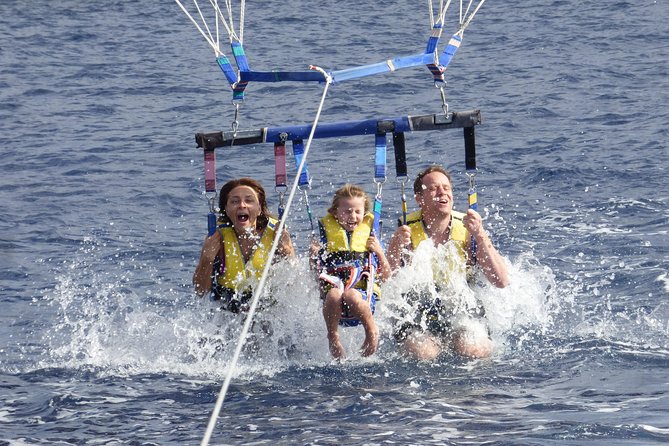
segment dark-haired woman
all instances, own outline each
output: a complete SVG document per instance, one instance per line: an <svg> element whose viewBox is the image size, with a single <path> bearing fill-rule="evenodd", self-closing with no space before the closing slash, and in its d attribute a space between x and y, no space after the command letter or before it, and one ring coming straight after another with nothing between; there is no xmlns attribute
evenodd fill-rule
<svg viewBox="0 0 669 446"><path fill-rule="evenodd" d="M269 213L264 189L256 180L249 178L240 178L228 182L221 188L219 202L221 213L218 230L205 240L193 278L193 283L198 294L203 295L212 291L216 300L220 300L223 308L236 313L246 310L253 291L253 287L259 280L269 255L278 223ZM294 256L294 250L289 234L284 229L276 253L280 257Z"/></svg>

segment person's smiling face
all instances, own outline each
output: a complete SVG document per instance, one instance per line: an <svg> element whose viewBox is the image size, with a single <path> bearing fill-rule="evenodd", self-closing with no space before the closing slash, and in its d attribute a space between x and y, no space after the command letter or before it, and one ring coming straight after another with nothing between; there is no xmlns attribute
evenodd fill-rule
<svg viewBox="0 0 669 446"><path fill-rule="evenodd" d="M416 199L422 210L424 215L434 216L439 215L450 215L453 207L453 194L451 184L447 176L440 172L432 172L422 177L422 192L416 195Z"/></svg>
<svg viewBox="0 0 669 446"><path fill-rule="evenodd" d="M225 208L225 213L232 223L238 233L255 231L257 219L261 212L261 207L258 196L255 190L248 186L237 186L231 190L227 198L227 202Z"/></svg>
<svg viewBox="0 0 669 446"><path fill-rule="evenodd" d="M346 198L341 198L338 200L335 217L341 226L347 231L353 231L363 220L365 213L365 199L362 197L348 197Z"/></svg>

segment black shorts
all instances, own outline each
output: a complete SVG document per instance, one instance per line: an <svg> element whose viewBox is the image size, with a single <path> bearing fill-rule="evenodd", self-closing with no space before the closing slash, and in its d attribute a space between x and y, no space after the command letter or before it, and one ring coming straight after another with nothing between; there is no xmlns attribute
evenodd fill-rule
<svg viewBox="0 0 669 446"><path fill-rule="evenodd" d="M397 342L403 342L413 331L426 331L438 337L447 337L453 334L453 321L457 315L444 305L441 299L433 297L428 291L420 292L412 291L403 296L415 310L414 316L399 322L394 331L393 336ZM468 316L476 318L483 318L485 315L485 308L479 303L476 307L467 311Z"/></svg>
<svg viewBox="0 0 669 446"><path fill-rule="evenodd" d="M214 287L212 296L213 300L219 303L222 310L229 311L235 314L248 311L253 294L249 291L239 292L230 289L219 287Z"/></svg>

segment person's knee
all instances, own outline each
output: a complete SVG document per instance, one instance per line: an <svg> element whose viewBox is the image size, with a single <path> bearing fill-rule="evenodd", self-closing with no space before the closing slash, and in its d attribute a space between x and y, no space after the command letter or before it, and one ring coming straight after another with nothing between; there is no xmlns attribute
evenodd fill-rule
<svg viewBox="0 0 669 446"><path fill-rule="evenodd" d="M335 288L332 288L332 289L328 291L325 297L325 302L340 302L342 299L342 293L339 289Z"/></svg>
<svg viewBox="0 0 669 446"><path fill-rule="evenodd" d="M440 354L442 350L441 342L432 335L425 333L414 333L408 335L402 344L405 354L422 361L430 361L436 359Z"/></svg>
<svg viewBox="0 0 669 446"><path fill-rule="evenodd" d="M475 359L484 358L488 357L492 354L493 348L492 342L489 337L472 336L470 333L462 332L453 336L452 342L453 350L458 354L465 357Z"/></svg>
<svg viewBox="0 0 669 446"><path fill-rule="evenodd" d="M345 291L341 296L344 303L351 308L359 308L365 304L366 306L366 302L362 300L362 297L359 291L352 288Z"/></svg>

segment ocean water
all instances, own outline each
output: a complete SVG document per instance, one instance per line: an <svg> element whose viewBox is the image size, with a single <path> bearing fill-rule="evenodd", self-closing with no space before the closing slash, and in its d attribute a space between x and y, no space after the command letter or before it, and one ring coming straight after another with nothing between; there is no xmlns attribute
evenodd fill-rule
<svg viewBox="0 0 669 446"><path fill-rule="evenodd" d="M390 337L394 292L381 302L377 314L382 340L377 355L360 358L361 331L354 327L343 334L349 357L342 364L330 361L318 298L304 259L279 264L269 287L278 304L262 310L238 364L229 368L243 321L194 296L190 281L206 231L202 152L195 147L194 133L229 129L234 118L231 93L208 45L173 1L37 2L7 0L0 3L0 229L0 445L131 445L200 444L224 377L233 376L210 444L493 445L647 445L669 443L669 179L667 175L669 103L669 5L663 1L580 2L569 0L486 3L471 24L447 72L446 96L450 111L480 109L484 120L477 130L479 209L492 238L510 266L512 284L504 291L483 287L473 291L485 304L496 351L490 359L472 361L446 355L429 364L402 358ZM399 0L316 2L266 0L247 4L244 40L251 66L260 70L302 70L311 64L335 70L422 51L430 29L426 4ZM443 104L426 68L418 67L331 86L320 122L439 113ZM314 141L308 160L313 181L309 196L315 214L324 214L332 191L346 181L357 182L373 193L373 137ZM240 129L310 123L315 117L322 85L250 83L238 118ZM460 130L407 134L409 177L435 161L453 172L458 210L467 206L464 149ZM218 149L218 182L248 174L263 181L274 209L272 144ZM389 177L383 191L386 241L400 209L400 189L389 150ZM304 199L296 199L287 223L299 251L305 253L310 230ZM410 272L394 279L387 290L406 288L412 278ZM263 342L261 325L274 333Z"/></svg>

